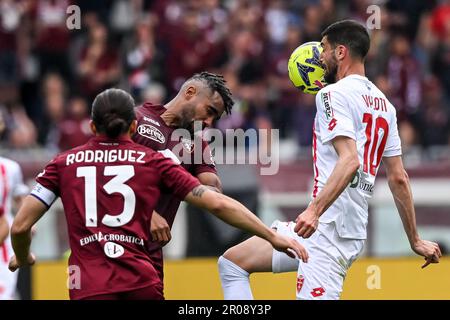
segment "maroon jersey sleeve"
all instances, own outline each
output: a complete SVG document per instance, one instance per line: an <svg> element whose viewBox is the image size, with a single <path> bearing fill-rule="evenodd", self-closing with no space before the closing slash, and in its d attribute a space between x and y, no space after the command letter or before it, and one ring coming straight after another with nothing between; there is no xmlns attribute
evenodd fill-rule
<svg viewBox="0 0 450 320"><path fill-rule="evenodd" d="M34 187L30 194L41 201L48 207L50 207L56 199L60 196L59 177L57 162L58 156L49 163L41 173L39 173L36 179L37 184Z"/></svg>
<svg viewBox="0 0 450 320"><path fill-rule="evenodd" d="M55 157L44 169L41 173L39 173L36 179L36 182L40 184L46 188L51 191L57 196L59 196L60 192L59 187L59 179L57 161L58 157Z"/></svg>
<svg viewBox="0 0 450 320"><path fill-rule="evenodd" d="M203 155L201 164L195 164L194 167L194 175L197 176L201 173L208 172L209 172L213 173L217 175L217 172L213 156L208 144L206 141L202 140L202 153Z"/></svg>
<svg viewBox="0 0 450 320"><path fill-rule="evenodd" d="M172 159L166 158L159 153L155 153L154 158L151 164L153 166L156 168L161 177L163 184L177 196L181 199L184 199L189 192L193 190L196 186L200 185L200 182L179 165L175 163Z"/></svg>

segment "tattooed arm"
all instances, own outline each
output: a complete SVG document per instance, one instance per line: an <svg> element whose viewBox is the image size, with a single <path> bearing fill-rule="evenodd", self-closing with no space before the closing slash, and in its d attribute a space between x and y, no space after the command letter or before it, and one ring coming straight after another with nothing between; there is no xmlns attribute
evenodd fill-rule
<svg viewBox="0 0 450 320"><path fill-rule="evenodd" d="M219 178L216 174L209 172L205 172L198 174L197 177L202 184L206 187L216 192L222 193L223 191L221 182Z"/></svg>
<svg viewBox="0 0 450 320"><path fill-rule="evenodd" d="M239 202L231 198L219 193L211 191L206 187L202 185L196 187L186 196L185 201L207 210L225 222L233 226L258 236L270 242L275 249L286 253L292 257L292 249L305 263L308 256L306 250L296 241L279 235L272 229L268 227L255 215Z"/></svg>

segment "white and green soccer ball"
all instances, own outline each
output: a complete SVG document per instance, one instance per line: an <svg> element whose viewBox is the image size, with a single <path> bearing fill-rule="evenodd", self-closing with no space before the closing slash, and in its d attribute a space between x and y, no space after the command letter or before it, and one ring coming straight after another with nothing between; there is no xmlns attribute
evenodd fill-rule
<svg viewBox="0 0 450 320"><path fill-rule="evenodd" d="M326 85L324 79L324 70L319 58L323 49L320 45L320 42L314 41L302 44L293 51L289 59L288 64L289 77L294 86L306 93L311 94L315 94Z"/></svg>

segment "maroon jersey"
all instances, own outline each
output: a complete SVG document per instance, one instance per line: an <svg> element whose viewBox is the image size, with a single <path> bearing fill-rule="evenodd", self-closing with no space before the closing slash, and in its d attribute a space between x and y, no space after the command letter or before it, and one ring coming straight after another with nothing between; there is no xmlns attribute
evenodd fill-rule
<svg viewBox="0 0 450 320"><path fill-rule="evenodd" d="M146 103L139 107L135 108L138 124L137 131L132 138L135 142L150 148L156 151L168 149L172 151L179 159L183 167L194 176L204 172L217 173L207 142L202 140L202 144L201 149L202 155L210 155L205 158L201 157L201 163L195 164L194 152L198 152L193 141L181 138L178 140L173 140L172 133L176 128L167 126L160 116L166 110L165 106ZM181 201L181 198L167 190L162 190L160 199L155 209L159 214L165 218L171 228ZM153 241L150 250L160 249L160 245ZM182 159L189 159L188 164Z"/></svg>
<svg viewBox="0 0 450 320"><path fill-rule="evenodd" d="M173 161L156 152L125 139L110 139L102 137L94 137L84 145L65 152L57 156L36 179L38 183L31 194L38 198L49 206L57 196L61 197L67 221L71 252L69 266L79 266L80 286L69 290L71 299L78 299L94 295L133 290L160 283L160 280L149 256L148 246L151 239L149 227L152 213L158 201L161 187L166 188L182 200L199 182Z"/></svg>

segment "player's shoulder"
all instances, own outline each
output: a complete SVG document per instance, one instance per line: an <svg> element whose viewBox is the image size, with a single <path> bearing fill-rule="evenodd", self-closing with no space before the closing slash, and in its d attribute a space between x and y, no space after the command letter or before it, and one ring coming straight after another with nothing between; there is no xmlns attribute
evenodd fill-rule
<svg viewBox="0 0 450 320"><path fill-rule="evenodd" d="M128 144L122 144L120 148L132 149L133 150L139 152L143 152L147 154L152 155L156 153L153 149L146 146L138 143L134 141L130 141L132 142Z"/></svg>
<svg viewBox="0 0 450 320"><path fill-rule="evenodd" d="M331 83L333 84L328 84L322 88L318 91L317 96L319 96L324 93L327 93L331 91L335 91L336 89L336 83Z"/></svg>
<svg viewBox="0 0 450 320"><path fill-rule="evenodd" d="M385 97L384 100L385 98L388 113L390 114L392 119L396 118L397 116L397 110L391 102Z"/></svg>
<svg viewBox="0 0 450 320"><path fill-rule="evenodd" d="M375 91L376 89L376 96L382 99L382 106L386 106L388 114L390 114L394 116L396 116L397 110L394 106L389 100L386 96L375 84L371 83L374 89Z"/></svg>
<svg viewBox="0 0 450 320"><path fill-rule="evenodd" d="M12 167L14 168L19 167L19 163L14 160L8 158L2 157L0 155L0 163L8 167Z"/></svg>
<svg viewBox="0 0 450 320"><path fill-rule="evenodd" d="M65 163L66 159L69 154L75 154L80 151L83 151L88 149L88 145L90 141L88 141L88 142L82 145L57 153L50 162L50 163L54 163L58 164L62 162Z"/></svg>
<svg viewBox="0 0 450 320"><path fill-rule="evenodd" d="M0 163L3 164L6 169L6 171L13 175L18 174L22 172L19 163L14 160L8 158L2 157L0 157Z"/></svg>
<svg viewBox="0 0 450 320"><path fill-rule="evenodd" d="M145 117L151 116L149 117L157 116L161 115L166 109L163 105L158 104L154 104L150 102L144 102L142 105L135 107L135 112L138 119L139 120Z"/></svg>
<svg viewBox="0 0 450 320"><path fill-rule="evenodd" d="M317 96L321 97L324 95L331 95L329 94L338 95L345 95L345 93L349 91L349 85L345 79L345 78L337 82L330 84L327 85L318 91Z"/></svg>
<svg viewBox="0 0 450 320"><path fill-rule="evenodd" d="M170 158L175 161L176 158L179 161L175 154L170 150L168 149L160 150L156 151L151 148L148 147L135 142L132 142L131 144L126 147L130 148L140 154L145 154L143 158L146 162L150 163L154 161L160 161L167 158Z"/></svg>
<svg viewBox="0 0 450 320"><path fill-rule="evenodd" d="M321 105L325 106L328 104L334 104L331 102L336 101L341 101L345 100L348 95L346 94L346 90L344 90L343 86L339 84L339 82L331 84L330 84L319 90L316 96L316 105ZM338 103L341 104L343 103Z"/></svg>

